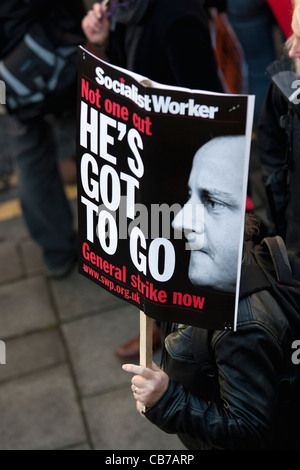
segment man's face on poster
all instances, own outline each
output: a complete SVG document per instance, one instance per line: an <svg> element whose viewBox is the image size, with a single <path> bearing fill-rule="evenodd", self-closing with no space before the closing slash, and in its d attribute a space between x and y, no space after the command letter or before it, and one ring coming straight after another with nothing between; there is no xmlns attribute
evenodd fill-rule
<svg viewBox="0 0 300 470"><path fill-rule="evenodd" d="M189 244L190 258L188 275L191 282L197 286L203 286L227 292L235 292L239 246L241 234L242 214L242 193L244 173L245 136L231 136L229 137L221 137L211 140L197 151L194 158L188 184L189 192L189 200L175 218L173 222L173 227L178 230L182 230Z"/></svg>

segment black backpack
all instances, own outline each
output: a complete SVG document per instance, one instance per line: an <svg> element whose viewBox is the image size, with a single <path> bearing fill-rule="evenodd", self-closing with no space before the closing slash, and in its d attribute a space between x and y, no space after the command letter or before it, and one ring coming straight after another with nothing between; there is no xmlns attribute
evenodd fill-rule
<svg viewBox="0 0 300 470"><path fill-rule="evenodd" d="M70 108L76 97L77 73L77 62L78 50L76 45L69 46L55 47L45 33L45 31L41 25L35 24L8 56L0 62L0 78L6 83L6 106L9 113L17 115L20 120L25 122L30 119L37 118L49 113L56 113Z"/></svg>
<svg viewBox="0 0 300 470"><path fill-rule="evenodd" d="M31 119L37 119L50 113L59 115L63 113L76 110L76 102L78 71L78 46L85 41L81 26L81 20L85 12L84 3L79 0L55 2L48 2L46 7L42 7L44 2L33 0L18 0L18 2L11 2L11 5L4 8L5 14L3 21L7 30L10 24L15 24L17 18L20 29L19 33L23 32L23 37L0 59L0 78L5 84L6 97L4 103L9 114L15 115L22 121L27 122ZM11 35L11 41L15 42L13 29ZM14 3L19 5L14 7Z"/></svg>

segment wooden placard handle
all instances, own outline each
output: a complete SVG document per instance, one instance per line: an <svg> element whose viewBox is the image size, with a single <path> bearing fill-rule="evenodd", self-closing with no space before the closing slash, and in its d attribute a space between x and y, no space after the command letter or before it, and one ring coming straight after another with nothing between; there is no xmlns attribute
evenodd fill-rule
<svg viewBox="0 0 300 470"><path fill-rule="evenodd" d="M145 315L143 311L140 311L140 365L152 369L153 347L153 320L146 315ZM141 407L141 411L146 411L146 407Z"/></svg>
<svg viewBox="0 0 300 470"><path fill-rule="evenodd" d="M146 315L140 310L140 365L148 368L152 368L153 344L153 320Z"/></svg>

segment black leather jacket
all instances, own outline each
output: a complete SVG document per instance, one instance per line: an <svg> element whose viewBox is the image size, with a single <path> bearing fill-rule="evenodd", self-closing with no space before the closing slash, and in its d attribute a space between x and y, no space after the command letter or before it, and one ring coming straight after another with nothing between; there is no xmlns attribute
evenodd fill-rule
<svg viewBox="0 0 300 470"><path fill-rule="evenodd" d="M146 417L166 433L177 433L188 449L195 450L220 449L225 450L241 450L293 448L288 431L282 421L283 413L280 409L282 403L280 382L282 378L289 374L292 353L290 328L287 319L272 296L268 291L261 291L241 300L239 304L237 331L213 331L210 336L208 331L193 327L189 327L174 332L166 338L166 353L165 369L171 378L168 389L158 402L146 411ZM207 351L199 349L197 358L195 340L207 342ZM244 262L252 262L248 253Z"/></svg>

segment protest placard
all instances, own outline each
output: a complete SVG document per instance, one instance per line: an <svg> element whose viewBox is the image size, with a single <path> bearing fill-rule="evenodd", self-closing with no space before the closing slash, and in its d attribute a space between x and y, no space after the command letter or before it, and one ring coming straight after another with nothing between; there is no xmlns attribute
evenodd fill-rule
<svg viewBox="0 0 300 470"><path fill-rule="evenodd" d="M77 136L78 184L79 272L106 290L132 304L153 319L183 323L205 328L220 329L235 328L243 239L243 232L254 100L251 96L220 94L163 85L102 61L81 46L79 51L78 122Z"/></svg>

